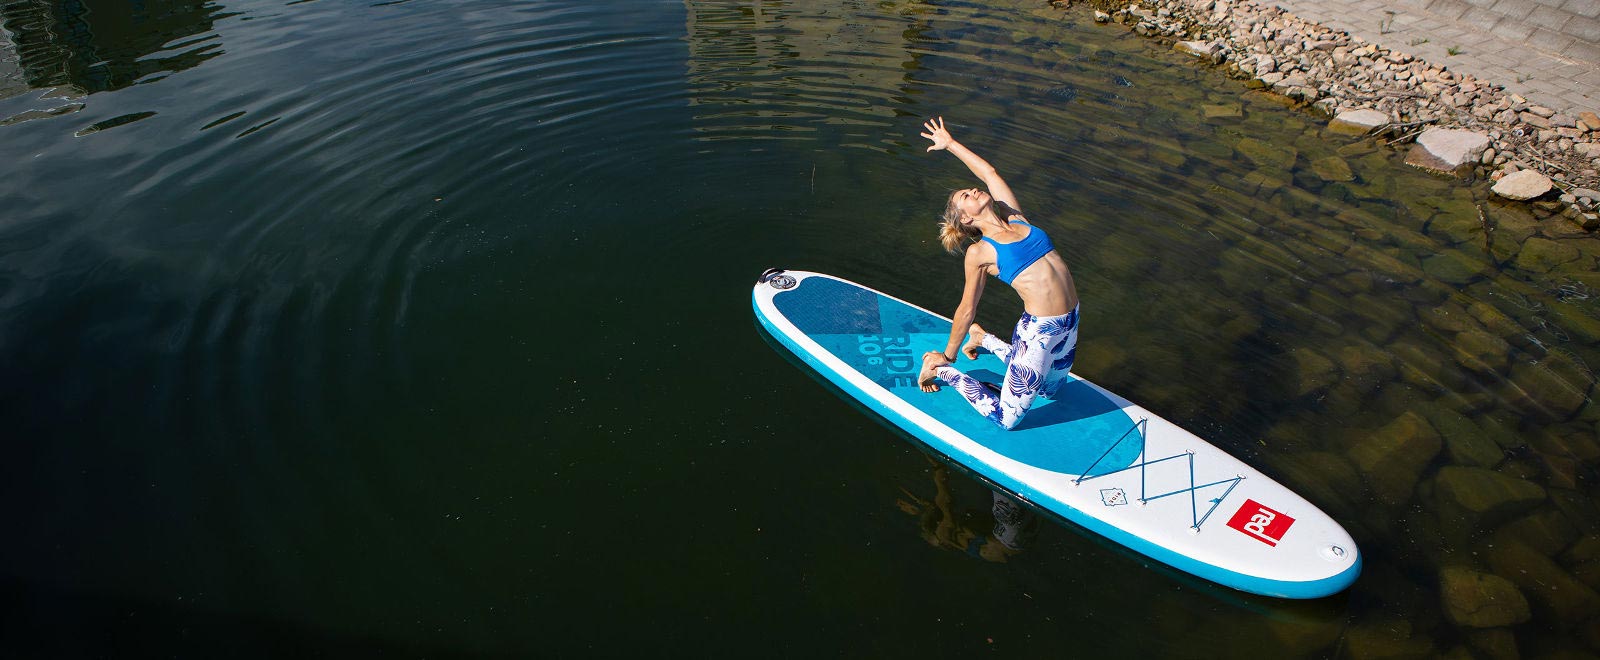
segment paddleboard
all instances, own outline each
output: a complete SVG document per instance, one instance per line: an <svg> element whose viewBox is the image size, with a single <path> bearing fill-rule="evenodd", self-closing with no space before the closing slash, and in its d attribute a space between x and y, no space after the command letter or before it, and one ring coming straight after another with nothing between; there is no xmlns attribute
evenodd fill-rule
<svg viewBox="0 0 1600 660"><path fill-rule="evenodd" d="M1352 538L1336 521L1299 495L1182 428L1074 374L1053 399L1039 399L1015 430L1006 431L979 415L952 386L926 394L916 384L922 353L946 347L951 320L860 284L814 272L772 269L761 275L753 290L753 307L758 320L777 342L862 404L948 458L1039 509L1057 515L1153 559L1221 585L1268 596L1305 599L1327 596L1347 588L1360 572L1362 558ZM956 366L981 381L1001 383L1005 367L997 357L982 351L978 360L959 359Z"/></svg>

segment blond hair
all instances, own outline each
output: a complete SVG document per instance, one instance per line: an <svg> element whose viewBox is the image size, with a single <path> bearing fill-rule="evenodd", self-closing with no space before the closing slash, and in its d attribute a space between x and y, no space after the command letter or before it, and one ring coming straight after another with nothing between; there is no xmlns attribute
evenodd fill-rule
<svg viewBox="0 0 1600 660"><path fill-rule="evenodd" d="M972 224L963 224L964 214L957 205L955 196L958 190L951 192L939 226L939 240L948 253L959 256L966 244L975 243L982 235L982 231Z"/></svg>

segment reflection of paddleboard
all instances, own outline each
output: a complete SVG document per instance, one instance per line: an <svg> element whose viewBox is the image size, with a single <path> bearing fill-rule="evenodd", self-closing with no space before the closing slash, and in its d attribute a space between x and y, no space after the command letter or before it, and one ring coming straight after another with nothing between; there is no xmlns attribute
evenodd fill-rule
<svg viewBox="0 0 1600 660"><path fill-rule="evenodd" d="M915 385L922 352L944 349L952 321L860 285L822 274L774 269L763 274L753 290L754 313L774 338L842 390L949 458L1035 505L1173 567L1242 591L1289 598L1316 598L1341 591L1357 578L1362 560L1352 539L1337 522L1296 494L1192 434L1126 400L1074 375L1053 400L1039 400L1015 430L1005 431L979 415L951 386L929 395ZM980 380L999 382L1005 369L999 358L985 353L976 361L961 359L957 366Z"/></svg>

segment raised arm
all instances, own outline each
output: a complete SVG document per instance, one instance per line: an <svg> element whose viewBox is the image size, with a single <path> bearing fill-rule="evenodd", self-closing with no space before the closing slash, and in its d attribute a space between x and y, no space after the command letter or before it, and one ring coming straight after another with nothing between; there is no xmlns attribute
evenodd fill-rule
<svg viewBox="0 0 1600 660"><path fill-rule="evenodd" d="M1020 212L1020 208L1012 191L990 163L954 139L945 127L942 116L925 122L924 127L927 132L921 133L922 137L930 139L933 143L926 151L946 150L955 155L983 182L994 200L1001 202L1015 211Z"/></svg>

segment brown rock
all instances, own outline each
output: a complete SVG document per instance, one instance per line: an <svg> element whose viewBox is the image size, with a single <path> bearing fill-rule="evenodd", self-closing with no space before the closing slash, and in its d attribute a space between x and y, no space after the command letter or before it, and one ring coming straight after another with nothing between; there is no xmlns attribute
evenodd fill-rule
<svg viewBox="0 0 1600 660"><path fill-rule="evenodd" d="M1513 625L1528 621L1532 616L1527 600L1514 584L1502 577L1461 567L1447 567L1441 570L1440 581L1441 596L1446 614L1456 625L1475 628L1492 628Z"/></svg>

